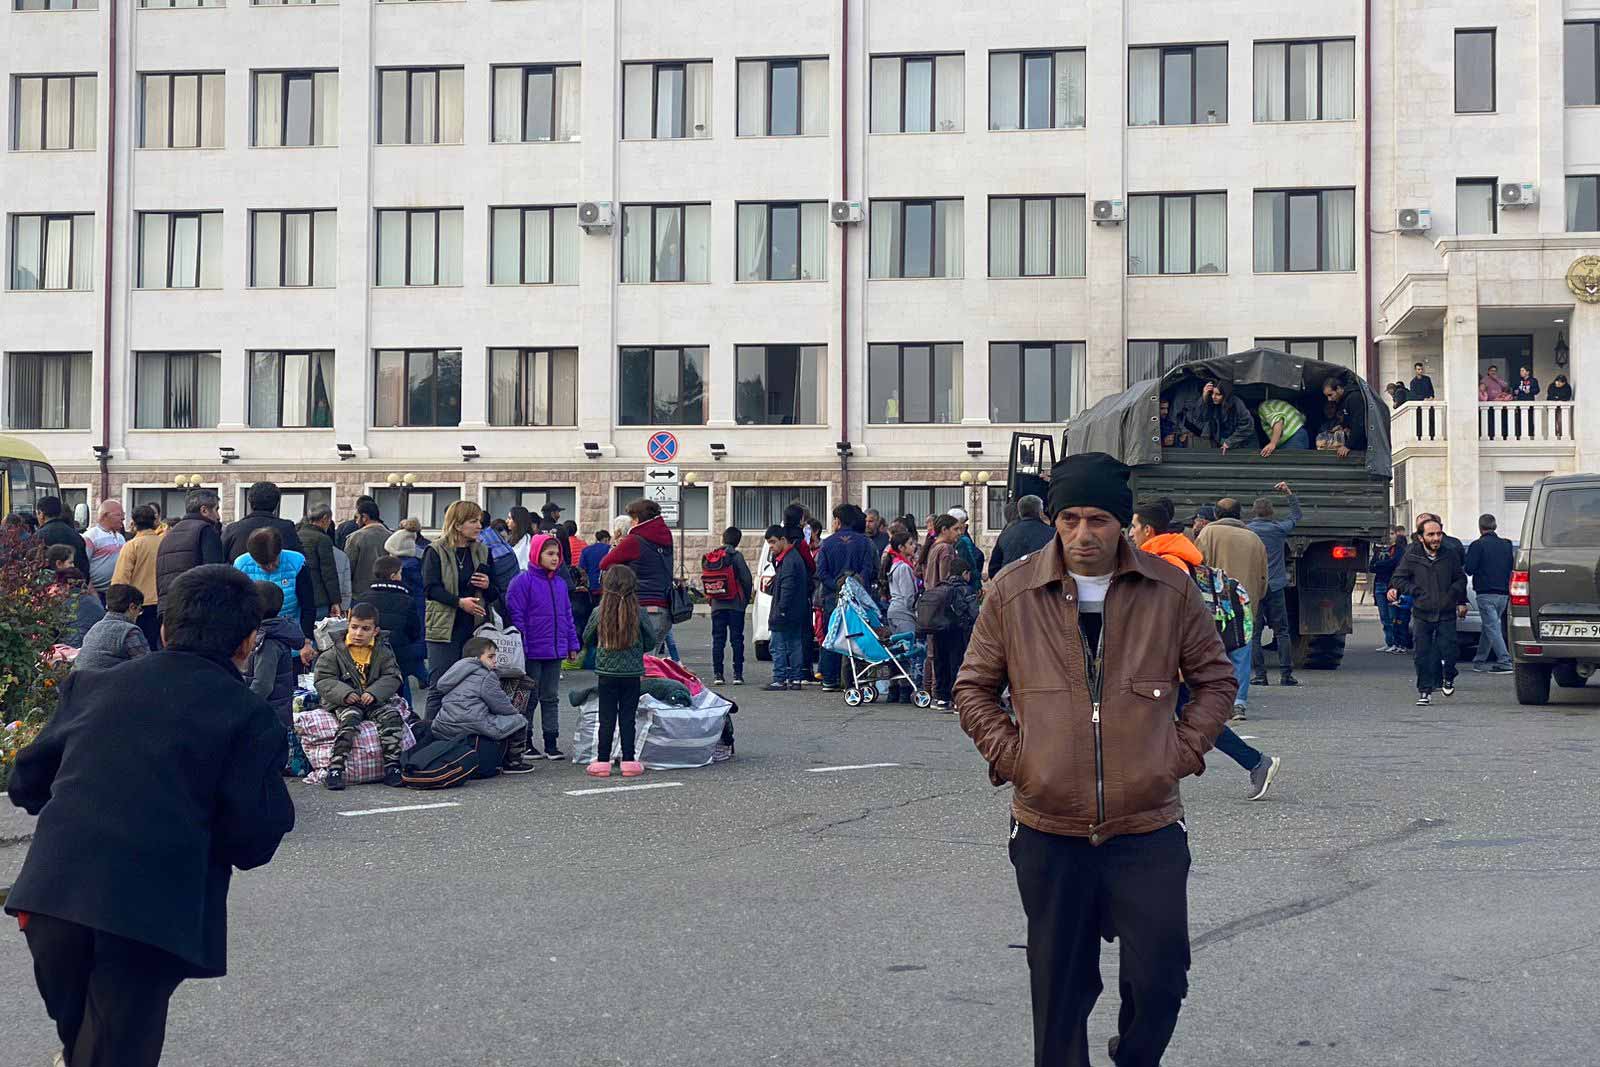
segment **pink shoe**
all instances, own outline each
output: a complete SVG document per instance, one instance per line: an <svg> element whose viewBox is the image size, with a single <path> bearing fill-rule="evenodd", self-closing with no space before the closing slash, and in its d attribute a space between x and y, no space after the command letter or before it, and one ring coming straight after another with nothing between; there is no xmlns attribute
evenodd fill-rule
<svg viewBox="0 0 1600 1067"><path fill-rule="evenodd" d="M598 761L589 763L585 772L590 776L600 778L606 778L610 776L611 772L611 765L609 761L604 762Z"/></svg>
<svg viewBox="0 0 1600 1067"><path fill-rule="evenodd" d="M634 777L641 776L644 772L644 768L641 762L625 760L621 762L621 773L623 777Z"/></svg>

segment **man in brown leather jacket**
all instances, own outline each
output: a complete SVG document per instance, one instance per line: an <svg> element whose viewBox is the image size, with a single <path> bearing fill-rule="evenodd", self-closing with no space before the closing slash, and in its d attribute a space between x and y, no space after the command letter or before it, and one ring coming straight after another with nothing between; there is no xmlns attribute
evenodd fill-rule
<svg viewBox="0 0 1600 1067"><path fill-rule="evenodd" d="M1121 533L1134 511L1127 467L1106 454L1069 456L1054 467L1048 502L1058 537L991 582L954 691L962 725L989 764L991 781L1014 784L1010 851L1027 920L1037 1067L1088 1067L1087 1020L1100 991L1098 938L1119 938L1121 1009L1110 1052L1117 1067L1156 1067L1170 1039L1187 987L1189 952L1186 887L1190 859L1177 781L1204 771L1204 755L1228 719L1238 684L1212 618L1192 580L1165 561L1134 550ZM998 699L1008 684L1015 721ZM1180 677L1190 702L1179 709Z"/></svg>

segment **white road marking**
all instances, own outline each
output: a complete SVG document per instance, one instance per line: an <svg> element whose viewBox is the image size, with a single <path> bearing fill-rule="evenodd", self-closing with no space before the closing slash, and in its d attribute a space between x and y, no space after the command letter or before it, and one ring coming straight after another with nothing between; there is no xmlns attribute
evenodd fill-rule
<svg viewBox="0 0 1600 1067"><path fill-rule="evenodd" d="M656 782L658 783L639 784L564 791L566 796L585 796L612 793L669 788L681 786L682 782Z"/></svg>
<svg viewBox="0 0 1600 1067"><path fill-rule="evenodd" d="M1257 735L1239 735L1241 740L1252 740L1257 739Z"/></svg>
<svg viewBox="0 0 1600 1067"><path fill-rule="evenodd" d="M835 771L844 771L864 769L890 768L901 766L897 763L868 763L870 764L814 767L807 769L809 773L819 773Z"/></svg>
<svg viewBox="0 0 1600 1067"><path fill-rule="evenodd" d="M424 810L462 806L457 802L440 802L440 803L394 806L379 808L336 812L339 816L350 817L365 816L384 813Z"/></svg>

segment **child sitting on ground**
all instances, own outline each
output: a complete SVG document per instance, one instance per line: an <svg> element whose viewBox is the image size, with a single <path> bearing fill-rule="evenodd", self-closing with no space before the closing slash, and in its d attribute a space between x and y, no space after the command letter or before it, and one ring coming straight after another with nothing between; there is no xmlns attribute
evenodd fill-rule
<svg viewBox="0 0 1600 1067"><path fill-rule="evenodd" d="M635 759L636 719L644 668L643 659L646 650L654 648L659 636L638 602L638 580L630 567L618 566L605 570L602 582L602 599L586 625L582 644L596 647L596 669L599 693L599 718L596 759L586 767L588 775L608 778L611 772L611 752L614 732L621 730L621 774L626 777L640 776L645 768Z"/></svg>
<svg viewBox="0 0 1600 1067"><path fill-rule="evenodd" d="M143 593L131 584L113 584L108 588L106 596L106 614L86 632L79 654L71 666L73 671L106 669L151 652L148 643L136 622L144 603Z"/></svg>
<svg viewBox="0 0 1600 1067"><path fill-rule="evenodd" d="M293 703L297 678L303 667L301 652L307 642L297 620L281 615L284 599L283 589L274 582L256 580L254 584L262 606L262 622L256 633L251 656L244 680L254 693L266 700L286 729L293 729Z"/></svg>
<svg viewBox="0 0 1600 1067"><path fill-rule="evenodd" d="M387 640L380 638L377 611L370 604L358 603L351 608L346 636L318 658L314 682L323 707L339 721L324 785L330 790L343 790L345 765L363 720L376 722L384 766L384 784L402 788L401 762L404 728L399 711L388 703L399 691L401 678L397 659Z"/></svg>
<svg viewBox="0 0 1600 1067"><path fill-rule="evenodd" d="M494 640L474 636L463 644L463 658L450 667L436 683L444 696L440 710L430 723L434 739L453 740L478 736L494 742L495 757L502 772L509 774L530 773L534 767L525 761L527 718L516 712L496 673L497 649ZM484 749L480 746L480 774L487 761Z"/></svg>

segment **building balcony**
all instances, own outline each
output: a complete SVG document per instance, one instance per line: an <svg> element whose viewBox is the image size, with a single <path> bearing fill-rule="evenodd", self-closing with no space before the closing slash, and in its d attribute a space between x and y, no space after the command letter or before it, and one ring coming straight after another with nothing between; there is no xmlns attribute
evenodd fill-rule
<svg viewBox="0 0 1600 1067"><path fill-rule="evenodd" d="M1479 401L1476 414L1476 437L1481 455L1521 454L1531 451L1553 452L1569 455L1576 451L1575 406L1573 402L1543 402ZM1394 411L1391 421L1391 446L1397 463L1414 455L1444 455L1449 443L1448 410L1445 401L1406 402Z"/></svg>

